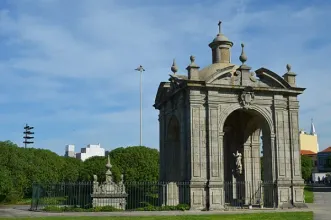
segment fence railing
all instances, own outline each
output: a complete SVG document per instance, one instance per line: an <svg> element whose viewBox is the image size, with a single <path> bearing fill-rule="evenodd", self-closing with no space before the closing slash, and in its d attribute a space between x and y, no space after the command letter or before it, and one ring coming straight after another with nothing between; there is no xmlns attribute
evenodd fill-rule
<svg viewBox="0 0 331 220"><path fill-rule="evenodd" d="M45 210L49 209L63 211L69 211L73 209L114 211L119 210L131 210L129 211L142 210L150 211L155 210L181 210L190 208L191 200L191 189L192 185L188 182L133 182L124 184L125 190L120 192L112 190L119 186L110 186L101 193L93 190L94 182L80 182L78 183L35 184L32 187L32 195L31 210ZM275 189L273 183L263 182L224 182L217 186L210 186L207 182L203 187L203 194L201 195L207 209L214 198L210 194L208 189L212 187L220 187L223 192L223 198L219 198L227 208L242 208L249 205L256 206L261 206L275 208Z"/></svg>

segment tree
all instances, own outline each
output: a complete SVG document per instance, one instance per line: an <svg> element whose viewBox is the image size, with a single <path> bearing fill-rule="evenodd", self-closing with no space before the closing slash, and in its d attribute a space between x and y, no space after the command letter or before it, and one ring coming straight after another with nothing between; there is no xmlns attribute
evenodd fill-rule
<svg viewBox="0 0 331 220"><path fill-rule="evenodd" d="M6 201L6 199L9 194L13 189L12 179L10 174L9 170L5 169L7 168L3 166L0 166L0 202Z"/></svg>
<svg viewBox="0 0 331 220"><path fill-rule="evenodd" d="M109 153L110 159L114 169L113 171L115 179L119 179L119 174L124 174L124 182L147 182L158 181L159 175L159 154L158 150L142 146L133 146L131 147L122 148L117 148L113 150Z"/></svg>
<svg viewBox="0 0 331 220"><path fill-rule="evenodd" d="M82 168L80 174L80 180L83 181L93 181L93 175L97 175L98 177L98 181L105 181L105 174L106 170L107 158L103 156L97 156L86 159L83 163L82 166Z"/></svg>
<svg viewBox="0 0 331 220"><path fill-rule="evenodd" d="M302 174L302 178L307 181L311 178L313 167L314 169L314 164L312 159L309 157L305 155L301 155L301 164Z"/></svg>
<svg viewBox="0 0 331 220"><path fill-rule="evenodd" d="M2 194L2 198L6 197L6 200L12 201L21 199L23 197L31 197L32 184L37 182L43 184L52 183L56 183L64 181L77 181L79 177L82 162L74 158L64 158L49 150L29 148L21 148L9 141L0 141L0 152L1 150L0 159L0 194Z"/></svg>
<svg viewBox="0 0 331 220"><path fill-rule="evenodd" d="M25 197L32 197L32 183L47 184L54 184L62 182L93 181L93 174L98 175L98 180L102 182L105 180L107 157L92 157L83 162L75 158L68 158L60 156L49 150L29 148L22 148L9 141L0 141L0 201L14 202ZM119 148L111 151L110 156L114 181L119 182L121 173L125 175L124 181L130 182L157 181L159 173L159 154L157 150L145 147L128 147L126 148Z"/></svg>
<svg viewBox="0 0 331 220"><path fill-rule="evenodd" d="M81 180L81 172L83 168L83 163L81 160L74 158L69 157L65 157L63 158L64 162L62 168L60 171L60 179L64 182L75 182Z"/></svg>

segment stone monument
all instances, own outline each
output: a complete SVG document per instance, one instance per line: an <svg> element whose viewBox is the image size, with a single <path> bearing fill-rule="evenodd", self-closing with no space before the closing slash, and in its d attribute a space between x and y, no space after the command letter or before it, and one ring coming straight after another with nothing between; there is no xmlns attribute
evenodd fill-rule
<svg viewBox="0 0 331 220"><path fill-rule="evenodd" d="M243 194L246 205L264 202L264 207L305 207L303 194L304 182L301 176L301 169L299 139L299 105L298 96L306 89L296 86L296 74L291 71L291 66L287 65L287 71L282 77L268 69L263 67L254 71L246 64L247 58L244 49L244 44L241 44L240 66L231 62L231 49L233 44L221 31L221 22L219 22L219 32L215 38L209 45L211 49L212 64L200 70L193 55L189 58L191 62L187 68L187 74L178 74L178 68L174 60L172 67L169 82L161 82L158 89L154 106L159 111L160 157L160 181L168 183L169 187L177 189L163 191L166 195L160 197L164 205L169 204L168 198L177 203L189 203L192 210L213 209L223 209L237 198L239 191ZM263 144L263 158L264 170L262 175L260 162L261 151L259 147ZM189 188L183 189L178 182L189 182ZM167 195L167 191L178 192L177 197L173 194ZM224 187L227 183L235 185L232 187ZM262 176L265 186L261 189Z"/></svg>
<svg viewBox="0 0 331 220"><path fill-rule="evenodd" d="M123 175L121 175L121 181L117 184L113 181L111 169L112 167L109 156L108 157L108 162L106 165L107 170L106 173L106 181L103 183L99 183L97 179L97 175L93 175L94 179L93 184L93 192L92 196L91 194L93 207L110 206L111 206L118 209L125 210L126 204L126 199L128 195L127 195L123 181Z"/></svg>

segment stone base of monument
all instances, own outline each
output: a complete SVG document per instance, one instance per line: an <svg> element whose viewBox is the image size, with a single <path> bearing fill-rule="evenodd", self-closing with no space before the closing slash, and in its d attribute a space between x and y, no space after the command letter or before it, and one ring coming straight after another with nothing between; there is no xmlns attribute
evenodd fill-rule
<svg viewBox="0 0 331 220"><path fill-rule="evenodd" d="M98 207L111 206L117 209L125 210L126 204L126 199L128 195L129 194L93 194L91 195L92 199L92 203L93 207Z"/></svg>

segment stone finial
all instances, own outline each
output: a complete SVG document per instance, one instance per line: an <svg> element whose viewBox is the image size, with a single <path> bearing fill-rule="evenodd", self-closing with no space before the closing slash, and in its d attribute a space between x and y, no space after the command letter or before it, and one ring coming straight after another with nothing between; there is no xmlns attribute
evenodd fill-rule
<svg viewBox="0 0 331 220"><path fill-rule="evenodd" d="M107 169L111 169L112 167L111 163L110 162L110 158L108 154L108 160L106 166Z"/></svg>
<svg viewBox="0 0 331 220"><path fill-rule="evenodd" d="M112 165L110 163L110 158L108 154L108 160L106 166L107 169L106 174L106 182L108 183L112 182L112 173L110 169L112 168Z"/></svg>
<svg viewBox="0 0 331 220"><path fill-rule="evenodd" d="M197 64L195 62L195 56L191 55L190 58L191 63L190 63L189 67L192 67L199 68Z"/></svg>
<svg viewBox="0 0 331 220"><path fill-rule="evenodd" d="M191 64L192 63L196 62L195 61L195 58L192 54L190 57Z"/></svg>
<svg viewBox="0 0 331 220"><path fill-rule="evenodd" d="M292 76L296 76L296 74L290 70L292 69L292 68L290 64L287 64L286 67L287 71L286 74Z"/></svg>
<svg viewBox="0 0 331 220"><path fill-rule="evenodd" d="M291 85L289 86L295 87L296 85L296 75L295 73L291 71L291 66L292 65L288 64L286 66L287 71L283 76L284 80L286 81Z"/></svg>
<svg viewBox="0 0 331 220"><path fill-rule="evenodd" d="M177 67L175 59L173 59L173 63L171 67L171 70L175 75L177 71L178 73L178 67Z"/></svg>
<svg viewBox="0 0 331 220"><path fill-rule="evenodd" d="M286 67L288 74L291 70L291 65L289 64L287 64Z"/></svg>
<svg viewBox="0 0 331 220"><path fill-rule="evenodd" d="M199 68L200 68L195 62L195 58L192 54L190 57L191 64L190 62L189 66L186 68L188 71L188 78L192 80L198 80L199 78Z"/></svg>
<svg viewBox="0 0 331 220"><path fill-rule="evenodd" d="M247 57L244 51L244 45L245 44L241 43L242 51L240 56L239 59L242 63L243 66L244 64L247 60Z"/></svg>

